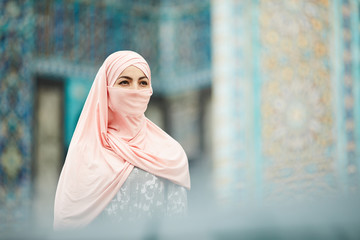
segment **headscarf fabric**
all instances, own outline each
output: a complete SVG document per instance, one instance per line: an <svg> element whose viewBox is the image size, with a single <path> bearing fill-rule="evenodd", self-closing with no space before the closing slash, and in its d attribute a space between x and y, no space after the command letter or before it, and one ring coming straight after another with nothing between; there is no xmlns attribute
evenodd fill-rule
<svg viewBox="0 0 360 240"><path fill-rule="evenodd" d="M175 183L190 189L190 180L188 164L188 160L184 151L180 144L152 122L144 114L152 92L150 67L142 56L132 51L119 51L108 56L98 71L83 108L71 141L63 168L60 175L55 198L54 215L54 229L80 228L86 226L98 216L117 193L135 166L155 175L169 180ZM129 66L134 66L141 70L149 80L150 87L142 90L131 90L113 86L119 75Z"/></svg>

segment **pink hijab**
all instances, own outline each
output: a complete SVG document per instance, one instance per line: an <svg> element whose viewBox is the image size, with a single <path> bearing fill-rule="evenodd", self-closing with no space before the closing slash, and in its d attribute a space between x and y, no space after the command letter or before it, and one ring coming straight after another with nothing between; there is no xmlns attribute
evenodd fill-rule
<svg viewBox="0 0 360 240"><path fill-rule="evenodd" d="M130 65L137 67L145 74L151 83L151 74L149 66L143 57L133 51L118 51L107 57L96 76L84 106L70 144L65 163L62 170L56 191L54 213L54 229L71 228L79 228L87 225L99 215L119 190L135 166L155 175L169 180L190 189L190 181L187 158L182 146L143 115L152 94L152 87L145 90L131 90L113 87L118 76Z"/></svg>

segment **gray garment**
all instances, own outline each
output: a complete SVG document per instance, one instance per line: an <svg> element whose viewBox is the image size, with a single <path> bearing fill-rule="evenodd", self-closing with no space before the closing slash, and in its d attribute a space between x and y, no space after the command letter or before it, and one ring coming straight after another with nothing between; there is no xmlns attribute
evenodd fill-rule
<svg viewBox="0 0 360 240"><path fill-rule="evenodd" d="M105 220L114 223L124 221L131 222L142 219L158 217L179 216L185 216L187 209L187 192L185 188L179 185L173 183L166 179L154 175L136 167L134 168L121 188L99 217L101 220Z"/></svg>

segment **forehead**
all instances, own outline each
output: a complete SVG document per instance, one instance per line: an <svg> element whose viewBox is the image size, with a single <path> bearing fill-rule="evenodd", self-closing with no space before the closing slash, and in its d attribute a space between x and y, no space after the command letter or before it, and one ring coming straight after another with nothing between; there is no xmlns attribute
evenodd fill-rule
<svg viewBox="0 0 360 240"><path fill-rule="evenodd" d="M132 75L141 76L139 75L144 76L145 74L140 69L134 66L130 66L126 68L125 68L123 72L119 75L121 76L126 75Z"/></svg>

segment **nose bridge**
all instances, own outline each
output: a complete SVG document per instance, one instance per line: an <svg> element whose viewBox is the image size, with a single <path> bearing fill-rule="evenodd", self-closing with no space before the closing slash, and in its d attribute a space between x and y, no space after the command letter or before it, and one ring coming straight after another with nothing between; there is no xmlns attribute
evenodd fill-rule
<svg viewBox="0 0 360 240"><path fill-rule="evenodd" d="M139 88L140 87L137 79L133 79L132 85L133 87L133 89L138 90Z"/></svg>

